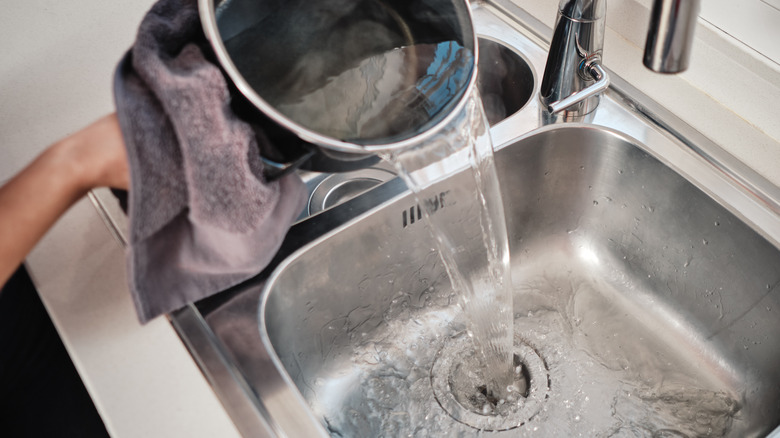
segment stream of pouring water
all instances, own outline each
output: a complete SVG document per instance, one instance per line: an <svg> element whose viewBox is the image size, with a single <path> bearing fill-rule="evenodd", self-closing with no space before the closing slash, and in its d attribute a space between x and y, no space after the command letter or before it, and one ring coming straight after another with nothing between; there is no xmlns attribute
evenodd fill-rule
<svg viewBox="0 0 780 438"><path fill-rule="evenodd" d="M386 158L393 163L409 188L414 193L455 290L459 291L460 303L467 317L467 329L477 348L482 354L486 382L487 390L495 399L506 399L511 391L514 373L513 358L513 309L508 244L501 193L495 165L488 125L476 87L458 117L431 140ZM469 173L473 185L449 187L447 202L469 203L469 219L456 218L443 214L434 214L433 205L429 200L437 197L440 180L459 170Z"/></svg>

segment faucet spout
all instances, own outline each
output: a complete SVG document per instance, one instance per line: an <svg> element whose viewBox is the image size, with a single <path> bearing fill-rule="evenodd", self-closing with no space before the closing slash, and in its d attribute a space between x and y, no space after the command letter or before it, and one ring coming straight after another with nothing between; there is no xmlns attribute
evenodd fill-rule
<svg viewBox="0 0 780 438"><path fill-rule="evenodd" d="M609 86L609 79L606 72L601 66L605 30L606 0L560 0L556 23L540 90L540 99L550 114L565 111L567 115L576 117L588 114L595 109L599 101L599 94ZM678 73L687 69L701 0L654 0L643 63L651 70L662 73Z"/></svg>
<svg viewBox="0 0 780 438"><path fill-rule="evenodd" d="M643 62L647 68L660 73L678 73L687 69L701 0L655 0L653 5L647 38Z"/></svg>

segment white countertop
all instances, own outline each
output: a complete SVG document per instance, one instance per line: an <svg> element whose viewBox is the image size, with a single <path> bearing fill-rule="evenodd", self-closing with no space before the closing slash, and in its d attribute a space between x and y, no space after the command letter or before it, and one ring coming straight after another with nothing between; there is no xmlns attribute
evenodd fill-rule
<svg viewBox="0 0 780 438"><path fill-rule="evenodd" d="M113 238L88 199L83 199L54 226L28 258L27 265L44 303L111 435L117 437L230 437L239 435L222 406L167 319L159 317L143 327L139 323L127 288L123 250ZM28 0L6 3L0 18L0 38L3 42L0 70L0 181L8 179L52 142L77 130L114 109L111 84L116 63L133 42L138 24L154 0L139 0L127 2Z"/></svg>
<svg viewBox="0 0 780 438"><path fill-rule="evenodd" d="M131 298L127 289L124 250L108 231L89 198L85 198L75 206L54 226L29 257L27 264L44 303L111 436L118 437L230 437L239 435L222 406L167 319L160 316L143 327L139 324ZM105 198L112 196L105 191Z"/></svg>
<svg viewBox="0 0 780 438"><path fill-rule="evenodd" d="M238 436L237 431L167 319L159 317L143 327L138 323L127 288L123 250L110 234L90 200L84 199L63 217L29 256L27 263L40 294L112 436L122 437L185 436ZM124 2L31 0L8 3L0 20L4 62L0 65L0 148L0 182L8 178L52 142L113 110L111 83L115 64L132 42L140 19L153 1ZM780 69L703 23L698 32L692 69L681 76L661 76L645 71L641 64L641 46L646 28L648 0L611 0L605 54L605 65L668 108L775 184L780 186ZM557 2L541 0L515 0L549 26L553 23Z"/></svg>

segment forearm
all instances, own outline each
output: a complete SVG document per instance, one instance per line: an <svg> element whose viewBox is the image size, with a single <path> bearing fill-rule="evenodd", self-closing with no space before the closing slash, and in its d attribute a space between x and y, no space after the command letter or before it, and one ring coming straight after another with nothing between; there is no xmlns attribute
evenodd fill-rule
<svg viewBox="0 0 780 438"><path fill-rule="evenodd" d="M62 214L92 188L102 186L127 188L129 181L125 152L120 130L115 115L109 115L76 133L54 144L4 186L0 188L0 285L4 284L30 251Z"/></svg>
<svg viewBox="0 0 780 438"><path fill-rule="evenodd" d="M34 246L63 213L86 192L79 179L78 166L70 161L68 139L49 148L26 168L0 189L0 275L0 284L4 284Z"/></svg>

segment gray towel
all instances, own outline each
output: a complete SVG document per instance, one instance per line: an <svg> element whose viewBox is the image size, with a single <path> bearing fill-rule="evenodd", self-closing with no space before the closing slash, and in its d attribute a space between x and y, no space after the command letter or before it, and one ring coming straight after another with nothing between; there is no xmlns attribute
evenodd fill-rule
<svg viewBox="0 0 780 438"><path fill-rule="evenodd" d="M270 261L305 202L305 188L297 176L289 175L272 183L264 181L256 136L248 124L239 119L230 109L230 97L225 77L214 61L200 24L196 0L161 0L150 10L141 23L135 43L118 67L115 78L114 91L118 115L130 162L131 184L129 193L130 243L128 258L129 281L139 318L143 322L235 285L259 273Z"/></svg>

